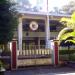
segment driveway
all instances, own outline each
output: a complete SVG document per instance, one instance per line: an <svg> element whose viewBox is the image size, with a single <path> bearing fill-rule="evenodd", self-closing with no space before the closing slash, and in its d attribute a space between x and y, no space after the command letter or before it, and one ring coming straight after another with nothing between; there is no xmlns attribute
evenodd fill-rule
<svg viewBox="0 0 75 75"><path fill-rule="evenodd" d="M67 67L60 67L46 66L37 66L39 67L35 66L37 67L30 67L19 69L15 71L9 71L5 72L5 75L75 75L75 68Z"/></svg>

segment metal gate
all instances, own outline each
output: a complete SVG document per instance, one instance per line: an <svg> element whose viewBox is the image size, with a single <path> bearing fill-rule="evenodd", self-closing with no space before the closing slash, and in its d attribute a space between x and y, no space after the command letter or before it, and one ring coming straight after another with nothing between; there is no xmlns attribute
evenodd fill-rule
<svg viewBox="0 0 75 75"><path fill-rule="evenodd" d="M18 58L17 63L18 66L26 66L39 65L47 65L52 64L51 57L51 50L49 48L45 48L45 45L41 45L40 47L36 45L28 45L30 46L26 46L25 49L26 50L18 50L17 53Z"/></svg>

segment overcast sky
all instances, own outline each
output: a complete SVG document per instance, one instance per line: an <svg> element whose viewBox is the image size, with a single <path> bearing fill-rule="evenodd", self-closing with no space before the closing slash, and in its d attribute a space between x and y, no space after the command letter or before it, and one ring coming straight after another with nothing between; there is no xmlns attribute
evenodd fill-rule
<svg viewBox="0 0 75 75"><path fill-rule="evenodd" d="M50 10L53 10L53 7L58 7L58 8L61 8L64 5L68 4L69 1L73 1L73 0L48 0L48 7L49 7L49 12ZM39 4L38 5L41 5L43 8L42 11L46 11L47 10L47 0L29 0L32 5L32 6L35 6L37 4L37 1L39 2ZM17 0L14 0L17 1ZM41 3L41 4L40 3Z"/></svg>
<svg viewBox="0 0 75 75"><path fill-rule="evenodd" d="M58 7L58 8L61 8L64 5L68 4L68 2L73 0L48 0L49 3L48 3L48 6L51 11L53 9L53 7ZM47 7L46 8L47 0L42 0L43 2L42 2L43 10L46 10ZM36 5L37 0L29 0L31 2L31 4L33 4L33 6ZM40 1L41 1L41 0Z"/></svg>

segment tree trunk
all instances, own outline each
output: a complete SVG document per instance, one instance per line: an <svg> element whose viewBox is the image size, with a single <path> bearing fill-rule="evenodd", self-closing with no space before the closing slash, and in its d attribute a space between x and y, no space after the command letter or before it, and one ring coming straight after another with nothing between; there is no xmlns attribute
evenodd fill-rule
<svg viewBox="0 0 75 75"><path fill-rule="evenodd" d="M7 43L5 43L4 46L4 50L6 50L7 52L8 48Z"/></svg>
<svg viewBox="0 0 75 75"><path fill-rule="evenodd" d="M70 46L68 46L68 52L69 50L68 55L68 60L70 60Z"/></svg>

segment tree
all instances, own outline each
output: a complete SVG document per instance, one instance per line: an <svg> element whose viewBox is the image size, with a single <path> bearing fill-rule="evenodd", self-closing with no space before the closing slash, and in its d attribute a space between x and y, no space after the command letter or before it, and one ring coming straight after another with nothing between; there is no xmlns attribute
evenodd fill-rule
<svg viewBox="0 0 75 75"><path fill-rule="evenodd" d="M75 37L75 11L71 16L71 18L63 18L59 21L61 22L62 22L62 24L66 27L64 28L60 31L58 36L57 39L64 40L68 38L70 36ZM70 31L68 30L72 30L72 32L67 32L65 31Z"/></svg>
<svg viewBox="0 0 75 75"><path fill-rule="evenodd" d="M7 43L12 40L14 33L15 28L17 28L18 22L17 15L16 17L15 12L13 7L14 3L13 5L9 0L0 0L0 44L3 44L6 48Z"/></svg>
<svg viewBox="0 0 75 75"><path fill-rule="evenodd" d="M19 12L22 10L23 11L30 11L39 12L42 8L42 1L44 0L37 0L35 5L33 4L31 4L30 0L17 0L17 7L16 7Z"/></svg>
<svg viewBox="0 0 75 75"><path fill-rule="evenodd" d="M31 5L29 1L30 0L17 0L18 6L17 7L19 8L16 8L22 10L27 11L31 11L32 9L31 10Z"/></svg>
<svg viewBox="0 0 75 75"><path fill-rule="evenodd" d="M65 40L64 43L70 42L75 43L75 11L71 16L71 18L62 18L61 21L66 27L64 28L60 31L58 36L57 39L60 40L59 44L63 41L61 40ZM71 37L73 38L70 38ZM68 40L68 38L69 38L69 39Z"/></svg>
<svg viewBox="0 0 75 75"><path fill-rule="evenodd" d="M68 4L63 6L61 10L66 13L71 14L75 11L75 1L70 1Z"/></svg>
<svg viewBox="0 0 75 75"><path fill-rule="evenodd" d="M41 10L42 10L42 8L43 0L37 0L36 4L33 8L32 7L33 11L38 12Z"/></svg>
<svg viewBox="0 0 75 75"><path fill-rule="evenodd" d="M64 28L60 31L58 36L57 39L60 40L59 43L60 46L65 46L63 47L67 46L68 48L68 50L70 50L70 46L75 45L75 11L71 16L71 18L62 18L61 21L66 27ZM70 58L70 52L69 54L69 60Z"/></svg>

